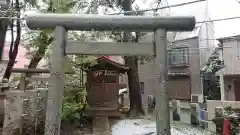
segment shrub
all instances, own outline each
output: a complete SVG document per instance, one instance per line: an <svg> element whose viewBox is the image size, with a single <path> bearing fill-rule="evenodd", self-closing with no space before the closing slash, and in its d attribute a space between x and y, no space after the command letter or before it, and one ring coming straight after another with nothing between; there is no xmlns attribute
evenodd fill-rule
<svg viewBox="0 0 240 135"><path fill-rule="evenodd" d="M229 119L231 126L230 135L239 135L240 131L240 127L239 125L240 123L238 119L231 117L235 114L234 113L233 109L229 106L229 107L224 108L224 112L222 113L216 113L216 114L212 121L215 123L216 127L216 133L219 135L221 135L223 131L223 124L225 119Z"/></svg>

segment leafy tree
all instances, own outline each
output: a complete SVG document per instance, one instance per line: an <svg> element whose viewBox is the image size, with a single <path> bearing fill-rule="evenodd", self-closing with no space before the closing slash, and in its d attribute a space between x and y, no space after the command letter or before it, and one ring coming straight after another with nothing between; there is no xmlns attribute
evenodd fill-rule
<svg viewBox="0 0 240 135"><path fill-rule="evenodd" d="M215 74L216 72L223 68L223 61L221 61L216 53L214 53L209 59L206 65L207 66L205 66L200 70L202 74L209 73Z"/></svg>
<svg viewBox="0 0 240 135"><path fill-rule="evenodd" d="M67 12L81 12L86 9L85 13L90 14L90 13L95 14L97 14L100 6L105 8L106 12L108 7L112 7L113 3L111 3L104 1L97 1L93 0L89 2L88 1L68 0L43 0L44 3L48 4L48 8L46 9L42 9L40 5L37 4L35 0L25 0L28 2L32 5L38 8L39 11L44 12L69 13ZM29 45L25 47L30 51L29 55L31 58L30 65L29 63L28 68L36 68L38 64L44 56L46 51L49 47L51 44L53 40L52 31L46 31L40 30L42 31L30 31L27 37L26 36L27 40L30 36ZM98 38L96 37L104 36L99 34L99 32L82 32L82 35L89 36L93 38ZM77 36L79 34L73 33Z"/></svg>
<svg viewBox="0 0 240 135"><path fill-rule="evenodd" d="M11 3L11 7L16 11L16 17L20 19L14 20L11 21L11 26L12 40L10 45L9 56L9 61L7 65L7 69L6 69L4 74L3 79L7 79L7 81L10 77L12 68L13 68L15 61L16 58L18 53L18 47L20 43L21 34L21 30L20 15L20 2L19 0L15 0L15 4L13 0ZM16 22L16 38L14 41L14 25ZM7 25L3 26L4 28L8 26L5 26ZM4 46L3 44L2 46ZM4 30L5 32L5 29ZM5 35L6 37L6 34ZM5 39L4 40L5 42Z"/></svg>
<svg viewBox="0 0 240 135"><path fill-rule="evenodd" d="M70 121L79 119L79 113L83 108L86 104L86 98L85 100L86 92L85 87L83 82L84 82L85 75L88 67L95 63L93 57L87 56L69 56L65 62L66 71L72 74L66 74L67 78L65 82L65 88L63 106L61 115L63 121ZM49 30L31 31L28 30L28 34L24 38L30 43L25 46L29 52L27 55L30 60L30 65L29 63L28 68L36 68L39 64L42 59L46 60L50 58L51 49L53 38L53 31ZM28 2L42 12L54 12L58 13L75 12L80 12L84 9L86 10L82 12L94 14L98 13L99 6L102 6L106 8L111 7L110 4L103 1L96 1L92 0L89 4L88 2L69 0L71 1L61 0L59 1L53 0L48 1L46 0L42 1L48 6L45 9L40 6L36 2L32 1L26 1ZM103 32L77 32L69 31L68 35L70 40L78 40L82 41L89 40L95 40L104 38L106 34ZM28 76L32 76L29 73Z"/></svg>
<svg viewBox="0 0 240 135"><path fill-rule="evenodd" d="M138 60L141 59L147 59L151 57L139 56L141 57L133 56L126 56L124 57L125 63L130 69L127 73L128 77L129 91L130 105L130 109L128 113L131 115L140 115L144 114L144 112L142 108L142 100L141 96L139 79L138 72ZM116 31L112 31L109 37L117 42L133 42L137 43L139 41L140 37L145 35L146 33L141 32L128 33L128 34L121 32ZM133 1L125 0L122 4L119 0L118 3L121 7L122 5L122 10L127 10L128 7L129 6L124 4L131 4L136 1ZM142 12L134 12L133 15L139 16L145 14ZM139 10L139 8L137 5L135 8L135 11ZM130 37L126 40L125 36ZM128 12L130 10L129 8Z"/></svg>
<svg viewBox="0 0 240 135"><path fill-rule="evenodd" d="M221 97L219 81L217 77L216 78L215 73L224 67L223 61L220 60L218 54L216 50L209 59L206 65L201 69L200 68L200 73L201 73L204 79L203 81L203 85L204 91L203 89L204 96L208 96L209 101L210 100L214 99L216 100L220 100Z"/></svg>
<svg viewBox="0 0 240 135"><path fill-rule="evenodd" d="M86 74L86 72L90 66L91 66L97 63L93 57L83 56L77 56L73 59L68 59L66 63L67 67L67 71L71 74L68 74L66 75L67 79L66 78L65 85L64 98L62 112L61 114L63 122L64 121L70 121L79 120L81 116L79 114L82 110L87 104L86 99L86 95L87 95L84 84L80 81L84 81L84 78L81 79L82 74Z"/></svg>
<svg viewBox="0 0 240 135"><path fill-rule="evenodd" d="M98 1L94 0L88 1L68 0L70 1L62 0L43 0L41 1L47 5L47 8L43 8L44 6L39 5L39 3L35 0L24 0L25 4L29 5L36 8L41 12L55 12L59 13L74 12L78 12L76 13L83 12L89 14L98 14L99 12L99 7L103 8L105 13L109 12L109 8L115 10L116 8L114 1ZM31 60L30 61L30 65L29 63L28 68L36 68L39 64L39 63L43 58L47 58L48 55L51 50L51 45L53 40L52 31L49 31L42 30L38 31L29 31L25 41L28 41L29 43L26 47L29 51L28 55ZM141 95L139 89L140 88L139 83L137 67L137 62L138 58L136 57L129 57L129 59L126 59L126 63L131 66L131 70L127 73L129 73L129 85L134 88L130 88L130 91L134 91L131 89L135 89L135 94L133 93L129 95L131 95L130 100L131 98L131 106L137 106L137 110L140 112L144 112L143 111L141 107ZM94 40L108 36L110 37L111 33L107 32L81 32L80 36L84 38L88 37L89 36L91 40ZM139 37L145 33L141 33L135 32L135 37L133 40L134 42L138 42ZM70 32L72 36L79 36L79 33ZM144 13L140 12L136 12L139 13L135 15L141 15ZM134 107L132 107L132 110L134 110ZM144 58L146 57L142 57L140 58Z"/></svg>

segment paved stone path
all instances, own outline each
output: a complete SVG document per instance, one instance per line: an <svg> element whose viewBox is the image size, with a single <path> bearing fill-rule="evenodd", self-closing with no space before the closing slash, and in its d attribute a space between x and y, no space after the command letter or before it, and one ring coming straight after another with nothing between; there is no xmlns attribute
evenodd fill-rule
<svg viewBox="0 0 240 135"><path fill-rule="evenodd" d="M115 121L112 126L112 135L157 135L155 134L156 126L154 121L153 121L142 119L127 119L123 120ZM210 135L211 133L202 129L200 129L185 125L180 125L179 123L177 124L173 124L171 129L172 135Z"/></svg>

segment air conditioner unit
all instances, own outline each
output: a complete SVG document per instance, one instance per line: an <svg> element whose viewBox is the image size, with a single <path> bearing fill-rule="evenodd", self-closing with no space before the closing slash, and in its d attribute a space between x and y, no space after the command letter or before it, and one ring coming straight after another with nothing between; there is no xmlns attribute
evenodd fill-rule
<svg viewBox="0 0 240 135"><path fill-rule="evenodd" d="M191 102L197 103L198 101L198 96L196 95L192 95L191 98Z"/></svg>
<svg viewBox="0 0 240 135"><path fill-rule="evenodd" d="M203 95L201 94L192 94L191 97L191 102L196 103L203 102Z"/></svg>

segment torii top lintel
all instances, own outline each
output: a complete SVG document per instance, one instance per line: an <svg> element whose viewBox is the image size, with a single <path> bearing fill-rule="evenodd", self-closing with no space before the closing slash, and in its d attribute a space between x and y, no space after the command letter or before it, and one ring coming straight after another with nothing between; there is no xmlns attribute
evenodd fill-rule
<svg viewBox="0 0 240 135"><path fill-rule="evenodd" d="M93 30L100 31L109 31L113 30L128 31L152 31L157 29L162 28L166 29L170 31L192 31L195 27L196 22L195 17L191 16L166 17L156 16L129 16L107 15L97 15L75 14L67 14L47 13L32 13L26 15L26 21L29 28L33 30L42 29L53 29L57 26L62 26L69 30L76 30L89 31Z"/></svg>

